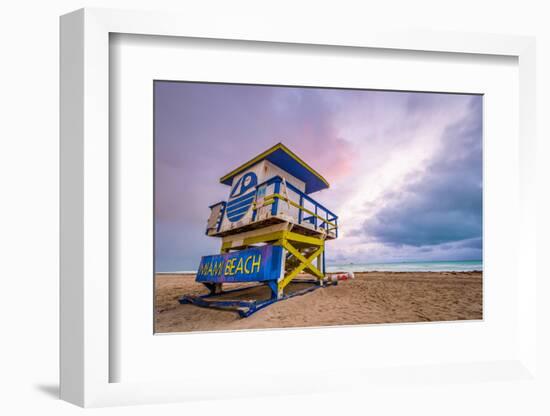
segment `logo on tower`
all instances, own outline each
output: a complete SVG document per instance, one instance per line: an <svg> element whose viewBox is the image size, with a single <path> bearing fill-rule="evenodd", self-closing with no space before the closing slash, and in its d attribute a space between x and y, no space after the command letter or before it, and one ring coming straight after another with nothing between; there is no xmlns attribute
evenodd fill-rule
<svg viewBox="0 0 550 416"><path fill-rule="evenodd" d="M255 188L257 184L257 175L253 172L248 172L239 179L235 184L230 194L230 199L226 207L227 217L232 223L242 219L253 203L255 195Z"/></svg>

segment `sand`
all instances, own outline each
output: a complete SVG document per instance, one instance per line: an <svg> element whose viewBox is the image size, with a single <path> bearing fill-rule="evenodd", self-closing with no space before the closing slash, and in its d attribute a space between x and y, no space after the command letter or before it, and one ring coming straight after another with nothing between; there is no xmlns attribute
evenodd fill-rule
<svg viewBox="0 0 550 416"><path fill-rule="evenodd" d="M227 330L300 327L436 321L482 320L482 272L369 272L355 274L355 280L341 281L338 285L317 290L276 303L247 318L240 318L236 312L202 308L192 305L179 305L178 298L183 295L197 295L207 293L203 285L194 281L194 275L176 274L160 274L156 276L156 333L174 332ZM254 296L266 296L262 289L256 289ZM239 287L235 285L226 285L231 288Z"/></svg>

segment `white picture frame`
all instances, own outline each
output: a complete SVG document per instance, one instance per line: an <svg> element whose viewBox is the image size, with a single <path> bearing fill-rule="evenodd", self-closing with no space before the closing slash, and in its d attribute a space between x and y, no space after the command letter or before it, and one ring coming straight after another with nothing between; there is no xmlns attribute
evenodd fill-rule
<svg viewBox="0 0 550 416"><path fill-rule="evenodd" d="M255 21L245 26L220 19L207 27L185 15L99 9L83 9L61 17L61 337L61 398L81 406L98 406L192 400L199 398L241 397L276 394L281 392L306 393L320 387L319 375L292 370L292 382L284 371L264 383L253 381L240 387L229 387L223 391L206 389L207 377L196 375L186 380L146 382L110 382L109 365L116 358L110 349L110 289L109 277L112 261L109 256L110 222L110 204L109 111L109 37L112 33L320 45L340 47L373 48L451 53L517 56L519 68L520 210L518 226L519 242L518 262L523 277L517 294L519 341L517 357L506 361L470 363L459 366L449 363L417 369L419 379L433 379L436 373L448 379L468 380L472 372L483 371L505 374L506 380L536 379L536 318L535 217L531 214L536 211L533 182L535 174L535 43L533 38L516 36L456 33L400 32L337 32L313 27L307 31ZM330 377L348 382L335 383L331 388L337 391L352 384L359 388L379 382L390 383L404 375L394 369L384 368L364 374L359 368L331 370ZM274 385L285 388L274 393Z"/></svg>

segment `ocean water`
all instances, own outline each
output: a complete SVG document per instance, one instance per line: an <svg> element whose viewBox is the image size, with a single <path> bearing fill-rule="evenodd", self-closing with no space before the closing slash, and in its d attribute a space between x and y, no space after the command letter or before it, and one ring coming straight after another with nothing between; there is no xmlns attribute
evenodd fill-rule
<svg viewBox="0 0 550 416"><path fill-rule="evenodd" d="M415 272L427 272L431 271L435 272L452 271L482 271L483 269L481 260L477 261L446 261L404 262L382 263L356 263L327 265L327 272L346 272L350 271L354 272L371 271Z"/></svg>

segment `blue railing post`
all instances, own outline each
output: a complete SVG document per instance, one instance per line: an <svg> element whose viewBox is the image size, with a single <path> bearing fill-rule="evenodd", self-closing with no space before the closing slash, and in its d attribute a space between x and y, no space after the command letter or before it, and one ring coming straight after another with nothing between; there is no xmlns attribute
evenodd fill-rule
<svg viewBox="0 0 550 416"><path fill-rule="evenodd" d="M298 210L298 223L301 224L302 220L303 212L301 207L303 207L303 195L300 194L300 197L299 202L300 208Z"/></svg>
<svg viewBox="0 0 550 416"><path fill-rule="evenodd" d="M278 204L279 198L277 197L276 196L273 202L271 215L273 216L277 215L278 209ZM278 176L277 179L274 184L274 193L279 195L280 189L281 180Z"/></svg>
<svg viewBox="0 0 550 416"><path fill-rule="evenodd" d="M316 230L317 228L317 222L318 216L317 218L318 212L318 206L316 202L315 204L315 208L314 225Z"/></svg>

